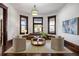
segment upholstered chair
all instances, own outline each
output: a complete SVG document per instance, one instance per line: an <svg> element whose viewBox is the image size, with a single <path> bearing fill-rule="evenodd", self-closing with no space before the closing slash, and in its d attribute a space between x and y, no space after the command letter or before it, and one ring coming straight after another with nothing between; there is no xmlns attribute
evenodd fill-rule
<svg viewBox="0 0 79 59"><path fill-rule="evenodd" d="M16 52L20 51L24 51L26 48L26 39L25 38L17 37L13 40L13 45L14 51L18 51Z"/></svg>
<svg viewBox="0 0 79 59"><path fill-rule="evenodd" d="M51 39L51 47L52 49L60 51L60 50L64 50L64 38L63 38L59 36L54 38L53 36Z"/></svg>

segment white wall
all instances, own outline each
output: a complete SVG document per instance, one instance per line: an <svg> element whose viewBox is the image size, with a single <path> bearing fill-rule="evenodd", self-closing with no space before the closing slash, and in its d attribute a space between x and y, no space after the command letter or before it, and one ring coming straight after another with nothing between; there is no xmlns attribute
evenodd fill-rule
<svg viewBox="0 0 79 59"><path fill-rule="evenodd" d="M58 13L57 18L57 32L56 30L58 36L59 35L60 35L66 38L64 39L74 43L75 44L79 45L79 35L74 35L66 33L63 33L62 30L62 21L70 19L75 17L79 17L79 4L74 4L76 3L72 4L68 4Z"/></svg>
<svg viewBox="0 0 79 59"><path fill-rule="evenodd" d="M8 15L7 28L8 40L10 40L18 35L16 34L19 34L19 15L15 9L9 4L5 4L8 8Z"/></svg>

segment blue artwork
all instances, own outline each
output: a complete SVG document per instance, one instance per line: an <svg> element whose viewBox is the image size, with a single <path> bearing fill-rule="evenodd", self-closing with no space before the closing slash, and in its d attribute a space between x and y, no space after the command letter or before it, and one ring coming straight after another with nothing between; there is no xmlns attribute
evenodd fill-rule
<svg viewBox="0 0 79 59"><path fill-rule="evenodd" d="M64 21L63 22L63 32L73 34L78 34L78 28L77 30L78 24L78 18L72 18L72 19Z"/></svg>

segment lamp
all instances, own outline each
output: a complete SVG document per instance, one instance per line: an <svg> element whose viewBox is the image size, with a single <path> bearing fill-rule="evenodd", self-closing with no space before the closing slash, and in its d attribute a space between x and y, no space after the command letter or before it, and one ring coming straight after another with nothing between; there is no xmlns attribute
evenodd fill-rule
<svg viewBox="0 0 79 59"><path fill-rule="evenodd" d="M32 15L34 16L38 15L38 9L37 11L36 6L35 4L32 10Z"/></svg>

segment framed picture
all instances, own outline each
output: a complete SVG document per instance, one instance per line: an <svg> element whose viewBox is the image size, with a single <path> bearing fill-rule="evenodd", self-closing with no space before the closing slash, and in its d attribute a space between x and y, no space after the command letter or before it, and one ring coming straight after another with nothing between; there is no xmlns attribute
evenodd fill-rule
<svg viewBox="0 0 79 59"><path fill-rule="evenodd" d="M63 21L63 31L64 33L68 33L78 35L79 33L79 17L75 17L77 18L73 18L69 20Z"/></svg>

